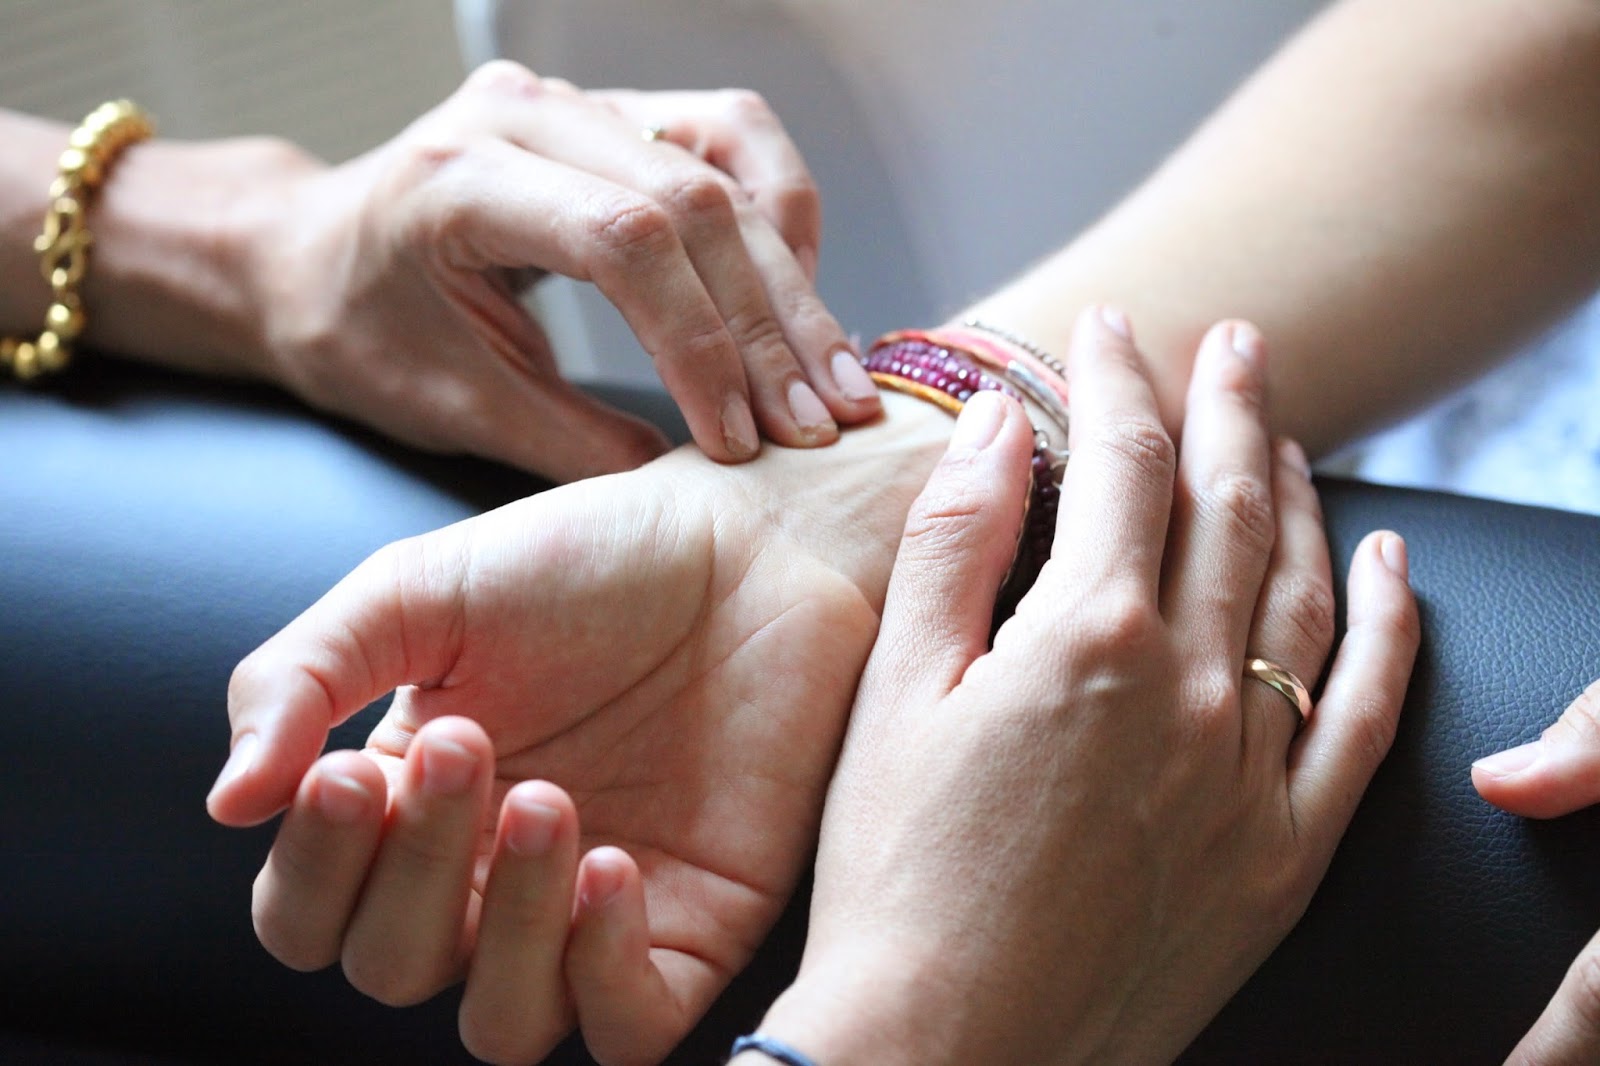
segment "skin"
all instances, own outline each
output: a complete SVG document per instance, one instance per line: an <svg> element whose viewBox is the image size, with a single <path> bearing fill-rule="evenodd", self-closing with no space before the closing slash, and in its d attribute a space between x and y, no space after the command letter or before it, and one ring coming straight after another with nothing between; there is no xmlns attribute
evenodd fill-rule
<svg viewBox="0 0 1600 1066"><path fill-rule="evenodd" d="M561 378L544 331L517 300L522 287L547 272L594 283L622 312L653 359L703 451L722 462L749 459L759 448L758 433L792 447L836 440L839 425L875 416L879 404L840 327L814 293L821 210L810 174L773 114L750 93L587 94L509 63L492 63L473 73L458 92L383 146L340 166L330 168L281 142L146 143L125 152L90 213L95 255L84 293L90 324L84 343L191 371L268 379L308 402L427 449L487 456L562 480L631 468L666 449L657 430L591 399ZM11 146L0 170L0 331L18 335L39 329L49 297L30 251L66 128L0 111L0 133ZM666 130L663 141L645 142L639 131L650 125Z"/></svg>
<svg viewBox="0 0 1600 1066"><path fill-rule="evenodd" d="M1187 403L1188 431L1180 452L1165 434L1139 357L1124 337L1086 316L1068 364L1076 392L1073 449L1052 558L1017 612L988 644L989 619L1021 498L1015 477L1029 452L1029 431L1014 412L966 411L949 452L912 509L888 594L882 629L863 679L824 816L807 950L799 976L760 1027L827 1064L1165 1062L1176 1056L1300 916L1394 731L1419 637L1403 544L1392 532L1368 536L1351 564L1349 629L1309 723L1297 732L1297 711L1269 689L1241 678L1237 664L1252 650L1309 677L1321 668L1332 644L1331 620L1318 610L1331 579L1318 505L1298 447L1271 447L1264 424L1259 337L1242 323L1217 327L1202 346Z"/></svg>
<svg viewBox="0 0 1600 1066"><path fill-rule="evenodd" d="M935 408L894 396L887 421L815 454L774 450L747 467L719 467L686 450L634 473L568 487L396 547L370 561L239 667L229 693L235 752L209 802L221 822L244 825L291 806L256 889L255 918L264 944L288 964L310 969L340 959L352 984L389 1003L413 1002L466 975L461 1033L471 1051L493 1062L535 1062L575 1022L602 1063L659 1062L744 961L777 916L811 844L852 693L878 626L893 537L951 425ZM1061 626L1061 618L1116 614L1118 596L1075 560L1046 570L1086 584L1039 593L1020 614L1041 629L1015 652L1039 659L1042 639L1070 658L1087 642L1156 687L1113 686L1099 720L1212 682L1236 669L1256 614L1254 646L1315 677L1331 642L1329 570L1316 504L1298 452L1287 445L1274 466L1261 422L1261 339L1246 325L1220 327L1208 344L1220 368L1196 387L1195 426L1179 475L1140 452L1136 415L1171 458L1130 346L1092 315L1075 350L1074 380L1106 383L1080 392L1071 492L1089 514L1144 462L1145 527L1111 507L1090 545L1057 540L1064 559L1097 557L1099 539L1136 537L1120 553L1159 572L1167 510L1173 511L1173 552L1191 561L1158 640ZM1415 641L1414 614L1389 621L1388 657L1350 668L1353 683L1386 694L1346 716L1334 698L1326 722L1303 734L1305 797L1291 819L1282 766L1295 721L1280 695L1231 679L1199 709L1216 718L1215 774L1230 768L1261 795L1242 810L1157 812L1135 839L1158 839L1193 815L1208 828L1182 841L1235 840L1225 861L1260 884L1163 926L1155 896L1144 911L1106 906L1105 889L1139 866L1116 847L1055 902L1018 895L1005 913L1033 913L1036 926L1012 934L1039 938L1064 915L1106 910L1107 929L1147 924L1189 962L1127 1006L1141 1019L1165 1017L1193 984L1221 994L1176 1016L1156 1047L1201 1024L1295 920L1316 882L1382 747L1349 739L1390 735ZM966 549L948 558L993 595L1015 539L1029 438L1018 410L1004 406L981 436L1004 443L969 455L965 502L914 516L907 544ZM919 811L927 775L911 764L893 775L873 764L852 845L824 840L823 869L882 862L868 809ZM971 652L987 633L988 609L976 598L939 625L923 616L945 603L935 595L878 643L906 656L941 631ZM366 752L316 756L330 726L394 685L404 685ZM816 945L858 942L859 894L832 892L833 876L821 879ZM1033 709L1069 677L1018 689L1010 669L971 683L999 707ZM891 681L869 672L856 715L887 698L935 706L938 694L902 670ZM940 883L954 916L981 904L954 877L887 876L849 884L880 884L890 895ZM1009 742L1091 757L1102 741L1019 731ZM1040 820L1085 835L1128 798L1110 787L1086 818ZM1048 848L1009 872L1008 891L1043 890ZM976 510L1014 524L951 540L982 492L994 495ZM962 752L963 779L1016 757L978 745ZM996 990L1020 1025L1056 1008ZM1076 1032L1105 1039L1111 1013L1085 1004ZM1158 731L1136 753L1156 771L1175 746ZM956 1028L949 1051L989 1049L982 1033ZM1410 608L1402 577L1390 576L1385 611ZM861 467L869 453L904 471L889 483ZM994 819L1010 792L993 791L981 816ZM1170 867L1203 868L1195 855L1174 853ZM880 998L861 998L869 1017L892 1008ZM834 790L851 780L852 740ZM885 838L903 856L912 833ZM1196 793L1241 794L1195 782ZM1359 620L1369 589L1354 587Z"/></svg>
<svg viewBox="0 0 1600 1066"><path fill-rule="evenodd" d="M1600 8L1581 0L1517 7L1492 0L1348 1L1334 5L1263 70L1151 179L1080 239L973 310L1057 351L1066 350L1072 311L1088 302L1110 301L1132 309L1152 375L1151 388L1170 436L1181 432L1198 336L1221 315L1243 313L1263 326L1276 345L1268 373L1275 402L1274 429L1302 438L1314 454L1325 451L1479 371L1566 310L1600 282L1600 215L1591 192L1600 182L1600 119L1588 104L1600 88ZM1528 1061L1586 1061L1584 1040L1593 1045L1594 951L1585 954L1520 1053ZM1574 800L1552 796L1550 771L1534 764L1532 805L1552 814ZM627 885L629 875L620 857L600 853L601 885ZM1492 769L1475 774L1486 794L1515 808L1514 787L1486 783ZM555 793L539 793L553 810L561 807ZM1157 1025L1152 1041L1172 1038Z"/></svg>
<svg viewBox="0 0 1600 1066"><path fill-rule="evenodd" d="M666 1054L753 951L781 911L808 856L849 703L875 631L897 529L950 431L947 415L912 399L891 396L886 419L815 453L770 446L755 463L727 467L685 448L637 471L576 483L380 552L238 667L228 691L234 751L208 806L224 825L251 825L291 806L255 891L254 916L263 944L286 964L307 970L340 961L354 986L387 1003L413 1003L466 976L461 1032L470 1050L492 1061L534 1061L577 1022L606 1062L654 1061ZM363 753L336 753L315 763L330 727L397 685L396 701ZM506 843L531 822L546 843L520 850ZM528 892L544 870L560 871L558 892ZM550 933L542 942L518 934L532 926ZM887 479L865 457L901 472Z"/></svg>

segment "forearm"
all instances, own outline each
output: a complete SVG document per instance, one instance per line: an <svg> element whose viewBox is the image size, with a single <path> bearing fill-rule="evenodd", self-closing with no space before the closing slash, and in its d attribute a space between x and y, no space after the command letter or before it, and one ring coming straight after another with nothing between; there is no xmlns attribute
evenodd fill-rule
<svg viewBox="0 0 1600 1066"><path fill-rule="evenodd" d="M1600 6L1579 0L1515 6L1494 0L1345 0L1311 25L1266 66L1140 189L1060 253L972 310L1060 351L1077 310L1088 303L1112 303L1129 311L1156 371L1164 415L1176 424L1198 339L1211 322L1230 315L1253 319L1268 337L1276 428L1297 435L1314 452L1325 451L1473 374L1572 306L1600 281L1600 109Z"/></svg>
<svg viewBox="0 0 1600 1066"><path fill-rule="evenodd" d="M288 182L271 180L275 174L288 178L318 165L293 148L271 140L238 140L199 144L157 141L131 147L118 158L92 203L87 220L94 242L82 294L89 324L83 343L128 356L191 370L240 376L268 376L269 368L259 325L262 287L268 284L256 252L282 203L273 198ZM32 246L46 211L48 190L70 130L60 125L0 110L0 138L9 148L0 161L0 332L13 336L39 330L50 295Z"/></svg>

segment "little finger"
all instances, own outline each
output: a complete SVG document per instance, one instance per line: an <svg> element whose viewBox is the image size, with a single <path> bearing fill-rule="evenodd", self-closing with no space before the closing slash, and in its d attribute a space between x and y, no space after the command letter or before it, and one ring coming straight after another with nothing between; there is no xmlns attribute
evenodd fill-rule
<svg viewBox="0 0 1600 1066"><path fill-rule="evenodd" d="M615 847L600 847L588 853L580 864L575 915L564 968L586 1046L595 1059L606 1066L633 1066L660 1062L684 1035L727 978L702 960L662 951L663 965L673 965L670 975L657 965L652 948L642 879L638 867L627 853Z"/></svg>
<svg viewBox="0 0 1600 1066"><path fill-rule="evenodd" d="M1408 560L1404 540L1390 531L1370 533L1354 552L1348 584L1348 627L1312 718L1290 749L1289 799L1303 844L1324 870L1365 789L1392 742L1421 636L1416 602L1408 583Z"/></svg>

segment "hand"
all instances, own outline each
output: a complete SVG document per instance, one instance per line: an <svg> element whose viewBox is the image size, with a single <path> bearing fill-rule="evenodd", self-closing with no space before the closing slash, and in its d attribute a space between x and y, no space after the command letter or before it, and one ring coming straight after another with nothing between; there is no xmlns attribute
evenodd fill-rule
<svg viewBox="0 0 1600 1066"><path fill-rule="evenodd" d="M1162 429L1151 388L1134 347L1092 312L1080 320L1069 362L1075 421L1052 559L987 652L990 612L1015 539L1032 436L1015 406L969 403L946 458L911 511L875 648L862 681L823 819L809 938L799 979L770 1010L762 1029L826 1063L1171 1061L1300 916L1395 728L1419 634L1402 541L1390 532L1367 537L1351 565L1348 634L1308 725L1278 693L1241 675L1246 655L1269 657L1305 679L1318 677L1332 638L1330 570L1317 499L1297 448L1270 449L1263 420L1259 337L1245 324L1216 326L1203 342L1189 396L1181 459Z"/></svg>
<svg viewBox="0 0 1600 1066"><path fill-rule="evenodd" d="M949 430L949 418L930 406L896 396L886 422L852 431L836 447L808 453L770 447L754 464L724 468L687 449L634 472L571 485L380 552L238 667L229 692L233 753L208 805L226 825L254 824L293 802L256 888L254 912L262 942L287 965L309 970L342 958L352 984L387 1003L414 1003L467 974L461 1032L473 1052L497 1062L533 1062L578 1020L595 1055L605 1062L653 1061L664 1055L747 960L781 910L810 851L845 712L875 631L897 527ZM333 752L311 768L330 727L393 687L402 686L365 753Z"/></svg>
<svg viewBox="0 0 1600 1066"><path fill-rule="evenodd" d="M344 166L302 174L261 218L262 247L254 256L273 375L304 399L430 449L477 453L564 480L634 467L666 448L657 430L602 405L560 378L546 334L517 300L520 288L544 271L593 282L617 306L655 361L700 447L715 460L748 460L758 449L757 430L785 445L810 446L836 440L838 426L878 414L877 394L850 352L849 342L811 288L821 230L817 192L798 152L760 99L749 93L586 94L557 79L542 79L514 64L498 61L476 71L457 93L391 141ZM640 129L658 123L672 140L649 144Z"/></svg>
<svg viewBox="0 0 1600 1066"><path fill-rule="evenodd" d="M1541 818L1558 817L1600 801L1600 684L1599 680L1578 697L1540 739L1480 760L1472 768L1473 783L1485 800L1512 813ZM1549 1005L1508 1059L1510 1063L1546 1066L1580 1066L1600 1059L1600 937L1597 933L1573 963Z"/></svg>

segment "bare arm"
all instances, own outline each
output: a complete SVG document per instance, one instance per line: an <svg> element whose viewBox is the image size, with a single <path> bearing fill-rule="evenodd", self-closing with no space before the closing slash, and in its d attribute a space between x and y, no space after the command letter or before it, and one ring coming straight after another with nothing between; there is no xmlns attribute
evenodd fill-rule
<svg viewBox="0 0 1600 1066"><path fill-rule="evenodd" d="M89 343L155 362L203 372L264 377L267 359L256 310L255 273L250 251L269 218L264 192L282 185L270 178L312 171L318 165L283 141L254 139L195 144L158 141L132 147L116 164L114 180L105 182L90 211L94 262L85 284ZM46 210L48 190L69 131L62 125L0 109L0 142L8 147L0 157L0 334L22 334L39 330L50 295L32 248Z"/></svg>
<svg viewBox="0 0 1600 1066"><path fill-rule="evenodd" d="M1162 409L1170 424L1178 421L1197 340L1210 323L1229 315L1252 319L1270 340L1276 428L1299 436L1315 455L1396 416L1483 368L1581 300L1600 280L1600 3L1560 0L1531 5L1492 0L1343 0L1314 21L1265 66L1141 187L1066 249L973 309L1063 351L1075 312L1087 303L1110 302L1128 310L1154 363Z"/></svg>

